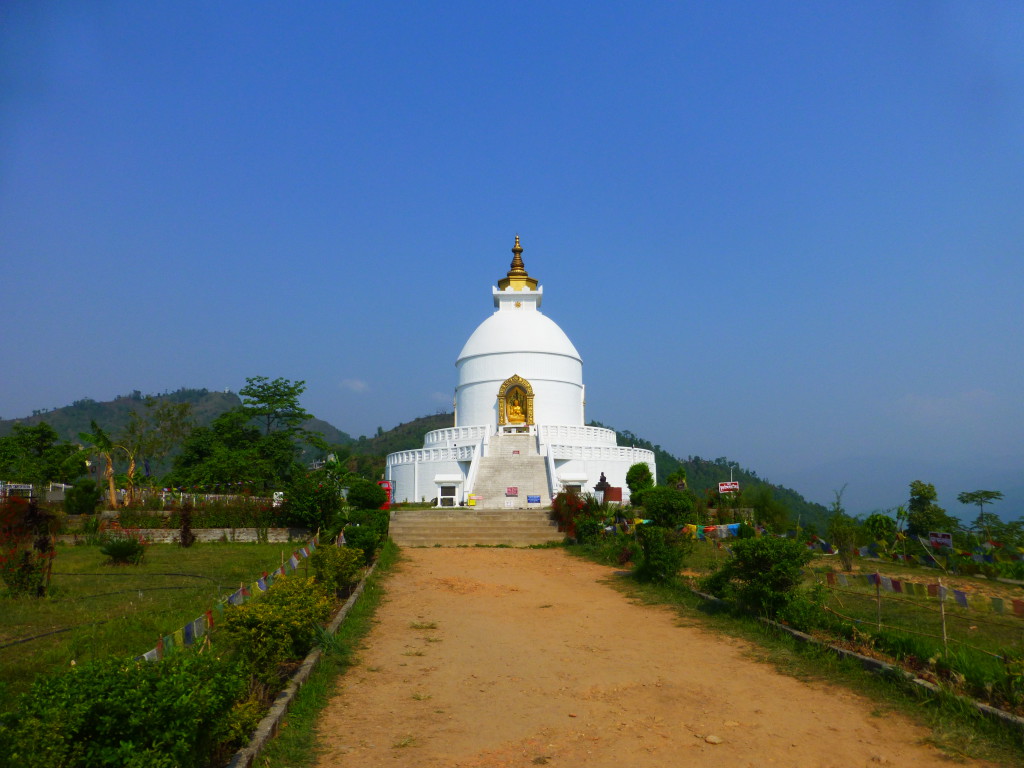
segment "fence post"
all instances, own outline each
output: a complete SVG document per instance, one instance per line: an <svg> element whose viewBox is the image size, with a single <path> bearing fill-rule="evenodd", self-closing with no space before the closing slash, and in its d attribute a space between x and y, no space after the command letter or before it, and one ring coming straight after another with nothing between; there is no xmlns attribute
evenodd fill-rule
<svg viewBox="0 0 1024 768"><path fill-rule="evenodd" d="M945 590L939 577L937 580L939 585L938 594L940 602L940 612L942 624L942 633L943 637L944 653L948 653L946 618L944 607L945 597Z"/></svg>
<svg viewBox="0 0 1024 768"><path fill-rule="evenodd" d="M880 584L880 574L876 572L874 576L874 579L876 587L876 616L878 629L881 630L881 607Z"/></svg>

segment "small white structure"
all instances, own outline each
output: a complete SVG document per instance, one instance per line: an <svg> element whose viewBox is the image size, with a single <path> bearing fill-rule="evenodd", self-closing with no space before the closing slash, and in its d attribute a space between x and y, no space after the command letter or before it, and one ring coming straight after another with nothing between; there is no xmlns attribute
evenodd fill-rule
<svg viewBox="0 0 1024 768"><path fill-rule="evenodd" d="M610 486L623 488L624 500L629 500L624 478L630 465L644 461L655 474L654 452L617 445L615 431L585 425L585 395L580 354L560 327L540 311L544 291L525 269L517 235L510 269L491 291L496 311L475 329L456 360L455 426L427 433L423 448L389 454L385 476L394 484L396 502L436 499L438 506L529 507L548 503L554 494L572 488L588 492L604 474Z"/></svg>

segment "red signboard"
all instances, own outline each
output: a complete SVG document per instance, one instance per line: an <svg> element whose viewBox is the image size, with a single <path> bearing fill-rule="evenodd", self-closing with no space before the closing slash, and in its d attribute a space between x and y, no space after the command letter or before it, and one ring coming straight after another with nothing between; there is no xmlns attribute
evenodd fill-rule
<svg viewBox="0 0 1024 768"><path fill-rule="evenodd" d="M932 546L936 548L948 548L952 549L953 544L951 533L943 532L929 532L929 539Z"/></svg>
<svg viewBox="0 0 1024 768"><path fill-rule="evenodd" d="M507 487L505 493L506 497L518 497L518 487Z"/></svg>
<svg viewBox="0 0 1024 768"><path fill-rule="evenodd" d="M739 481L727 481L719 483L719 494L735 493L739 492Z"/></svg>

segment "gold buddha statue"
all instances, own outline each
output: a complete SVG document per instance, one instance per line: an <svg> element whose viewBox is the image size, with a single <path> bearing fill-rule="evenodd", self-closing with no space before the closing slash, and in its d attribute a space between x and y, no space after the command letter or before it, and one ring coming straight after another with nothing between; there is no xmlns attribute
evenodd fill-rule
<svg viewBox="0 0 1024 768"><path fill-rule="evenodd" d="M525 416L519 392L517 391L513 393L511 400L508 403L506 408L507 420L511 423L521 423L525 421Z"/></svg>

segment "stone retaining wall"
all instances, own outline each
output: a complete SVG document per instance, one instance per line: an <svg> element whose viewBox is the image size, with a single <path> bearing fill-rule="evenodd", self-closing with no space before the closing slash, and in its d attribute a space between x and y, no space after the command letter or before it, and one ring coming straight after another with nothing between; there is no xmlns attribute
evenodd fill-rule
<svg viewBox="0 0 1024 768"><path fill-rule="evenodd" d="M197 542L215 542L220 541L252 543L259 541L258 528L192 528ZM270 528L266 530L268 543L305 542L311 536L305 528ZM179 543L180 529L157 529L138 529L147 540L156 543ZM63 543L75 544L85 540L85 536L81 534L60 535L56 539Z"/></svg>

